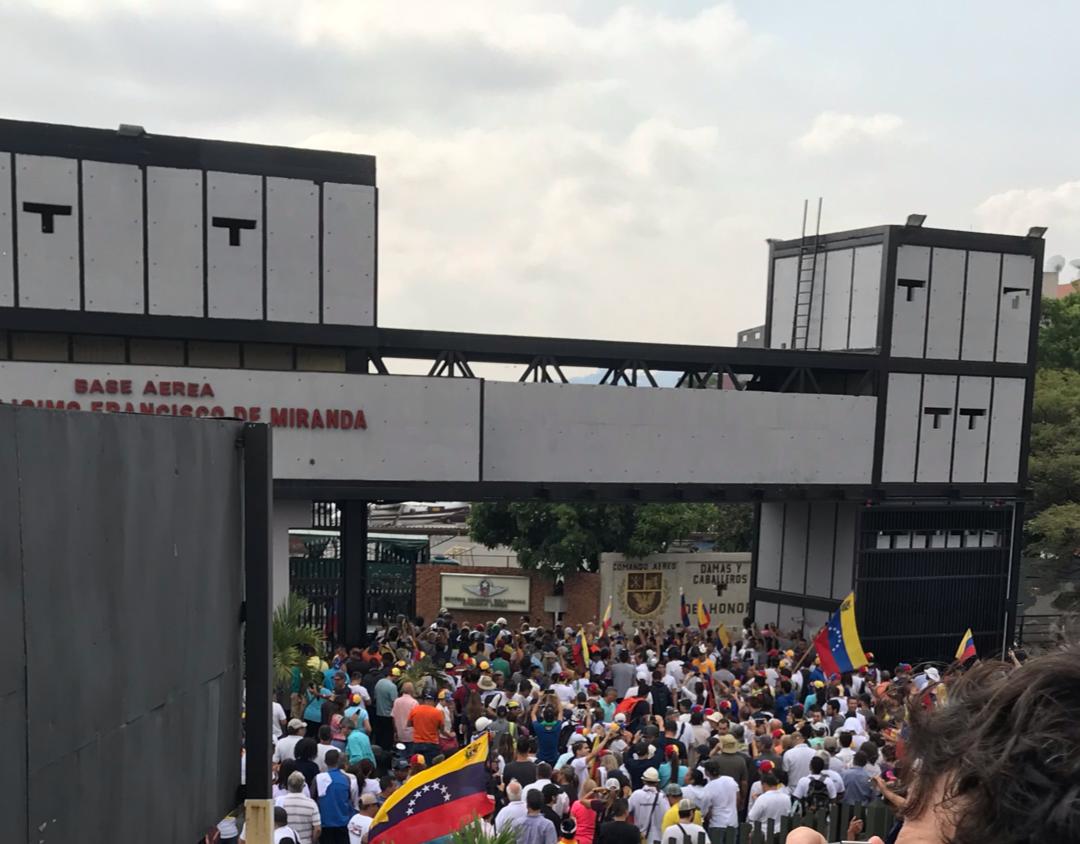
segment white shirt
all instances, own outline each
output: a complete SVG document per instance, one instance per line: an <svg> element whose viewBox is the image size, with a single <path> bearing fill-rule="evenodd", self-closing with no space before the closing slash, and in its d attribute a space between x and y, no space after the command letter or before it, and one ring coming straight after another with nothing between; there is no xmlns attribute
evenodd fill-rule
<svg viewBox="0 0 1080 844"><path fill-rule="evenodd" d="M508 828L514 821L527 815L527 808L523 798L509 803L498 812L495 819L494 824L496 832L501 832L504 828Z"/></svg>
<svg viewBox="0 0 1080 844"><path fill-rule="evenodd" d="M280 763L295 758L295 745L304 737L296 735L288 736L288 735L278 739L273 756L273 762Z"/></svg>
<svg viewBox="0 0 1080 844"><path fill-rule="evenodd" d="M782 760L783 769L788 775L788 783L797 782L810 774L810 760L815 757L816 753L808 744L802 744L794 747L784 753Z"/></svg>
<svg viewBox="0 0 1080 844"><path fill-rule="evenodd" d="M633 822L638 828L646 842L653 842L660 839L662 818L669 807L668 801L656 787L646 786L631 793L628 802L630 812L633 816Z"/></svg>
<svg viewBox="0 0 1080 844"><path fill-rule="evenodd" d="M687 785L682 788L684 798L690 800L692 804L700 810L704 801L703 796L705 787L701 786Z"/></svg>
<svg viewBox="0 0 1080 844"><path fill-rule="evenodd" d="M317 775L315 779L316 792L319 798L324 797L332 781L330 773L324 772ZM359 792L356 777L350 774L346 774L349 782L350 794L350 802L355 808L359 798Z"/></svg>
<svg viewBox="0 0 1080 844"><path fill-rule="evenodd" d="M561 816L564 816L569 812L570 804L569 798L563 790L560 791L553 808L555 812ZM524 808L527 793L532 790L542 791L545 786L551 783L551 779L538 779L532 783L522 788L522 804ZM522 815L526 814L527 810L523 808Z"/></svg>
<svg viewBox="0 0 1080 844"><path fill-rule="evenodd" d="M800 779L793 792L794 797L801 799L805 798L808 792L809 784L811 780L820 780L824 782L827 788L830 799L835 799L837 794L836 787L831 779L828 775L824 773L820 775L808 775Z"/></svg>
<svg viewBox="0 0 1080 844"><path fill-rule="evenodd" d="M639 682L651 683L652 671L648 666L647 663L639 663L636 669L636 677Z"/></svg>
<svg viewBox="0 0 1080 844"><path fill-rule="evenodd" d="M707 816L706 823L709 828L719 828L734 827L738 826L737 801L739 790L738 784L732 777L724 775L712 780L707 783L703 790L701 810L703 817Z"/></svg>
<svg viewBox="0 0 1080 844"><path fill-rule="evenodd" d="M687 839L693 844L703 840L707 843L708 839L706 831L702 826L692 823L682 823L681 821L668 827L662 840L662 844L683 844Z"/></svg>
<svg viewBox="0 0 1080 844"><path fill-rule="evenodd" d="M842 777L840 773L830 768L826 768L822 775L826 776L833 784L837 795L842 794L845 789Z"/></svg>
<svg viewBox="0 0 1080 844"><path fill-rule="evenodd" d="M677 683L681 683L684 677L683 672L683 661L677 659L667 662L665 669L667 675L673 677Z"/></svg>
<svg viewBox="0 0 1080 844"><path fill-rule="evenodd" d="M288 826L286 826L274 829L274 841L275 843L289 840L296 841L300 840L296 833Z"/></svg>
<svg viewBox="0 0 1080 844"><path fill-rule="evenodd" d="M371 825L373 818L357 813L352 816L347 825L350 844L361 844L363 835L366 834Z"/></svg>
<svg viewBox="0 0 1080 844"><path fill-rule="evenodd" d="M855 750L850 747L841 748L836 754L834 758L840 762L844 768L850 767L853 758L855 754Z"/></svg>
<svg viewBox="0 0 1080 844"><path fill-rule="evenodd" d="M574 697L574 692L571 686L563 683L553 683L550 687L550 691L555 693L564 704L570 702Z"/></svg>
<svg viewBox="0 0 1080 844"><path fill-rule="evenodd" d="M771 790L761 794L754 802L749 811L747 818L749 822L760 822L764 825L771 819L778 830L781 818L791 814L792 804L790 796L782 790Z"/></svg>
<svg viewBox="0 0 1080 844"><path fill-rule="evenodd" d="M272 702L272 717L271 726L272 738L275 743L282 734L282 723L286 721L286 715L284 709L276 700Z"/></svg>
<svg viewBox="0 0 1080 844"><path fill-rule="evenodd" d="M326 745L320 743L317 747L316 761L319 767L320 772L326 772L328 769L325 760L326 754L331 750L337 749L332 744Z"/></svg>

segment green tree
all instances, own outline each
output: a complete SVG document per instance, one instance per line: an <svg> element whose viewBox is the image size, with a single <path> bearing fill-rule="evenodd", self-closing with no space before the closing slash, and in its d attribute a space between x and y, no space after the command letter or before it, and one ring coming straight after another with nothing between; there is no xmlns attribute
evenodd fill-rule
<svg viewBox="0 0 1080 844"><path fill-rule="evenodd" d="M612 504L543 503L545 502L482 503L473 505L469 520L470 536L490 548L504 544L517 552L522 567L546 571L554 576L581 570L595 572L602 552L618 552L634 558L666 550L674 540L697 535L716 536L718 550L748 550L751 542L751 509L749 505L717 505L684 503Z"/></svg>
<svg viewBox="0 0 1080 844"><path fill-rule="evenodd" d="M1040 329L1038 347L1038 361L1040 368L1080 370L1080 295L1074 293L1062 299L1042 299Z"/></svg>
<svg viewBox="0 0 1080 844"><path fill-rule="evenodd" d="M321 656L325 649L325 641L321 631L303 621L309 605L307 599L290 592L286 599L275 609L272 621L272 654L273 678L275 687L287 690L291 687L295 670L300 672L301 689L316 681L314 668L309 665L305 651L308 647Z"/></svg>
<svg viewBox="0 0 1080 844"><path fill-rule="evenodd" d="M1075 580L1080 572L1080 373L1074 369L1039 369L1033 403L1029 478L1032 490L1025 527L1026 555L1037 586L1049 591L1059 588L1062 583ZM1080 591L1063 591L1056 603L1062 609L1080 609ZM1051 359L1067 354L1066 345L1055 332L1051 345ZM1080 296L1073 294L1060 302L1076 299L1080 305ZM1080 332L1073 341L1080 342Z"/></svg>

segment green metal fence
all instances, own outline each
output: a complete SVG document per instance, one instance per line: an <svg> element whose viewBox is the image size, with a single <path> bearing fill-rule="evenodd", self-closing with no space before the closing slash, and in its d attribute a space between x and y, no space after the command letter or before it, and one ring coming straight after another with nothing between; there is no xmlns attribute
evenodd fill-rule
<svg viewBox="0 0 1080 844"><path fill-rule="evenodd" d="M859 806L833 805L829 812L821 812L815 815L803 817L792 816L783 818L777 827L770 820L766 826L745 823L736 828L729 828L722 831L712 830L711 841L696 841L686 836L683 844L784 844L791 829L803 826L810 827L822 833L828 842L836 842L848 838L847 832L850 821L854 817L862 819L864 826L858 840L866 841L872 834L884 838L891 828L895 820L891 811L883 805L877 804L865 807Z"/></svg>

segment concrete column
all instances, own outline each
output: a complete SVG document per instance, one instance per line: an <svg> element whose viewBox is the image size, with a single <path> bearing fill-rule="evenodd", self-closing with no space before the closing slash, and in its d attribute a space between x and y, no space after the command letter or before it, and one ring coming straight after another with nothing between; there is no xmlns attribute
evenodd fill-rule
<svg viewBox="0 0 1080 844"><path fill-rule="evenodd" d="M289 529L310 528L312 523L311 501L287 499L275 499L273 503L272 552L272 598L274 607L280 604L289 593Z"/></svg>

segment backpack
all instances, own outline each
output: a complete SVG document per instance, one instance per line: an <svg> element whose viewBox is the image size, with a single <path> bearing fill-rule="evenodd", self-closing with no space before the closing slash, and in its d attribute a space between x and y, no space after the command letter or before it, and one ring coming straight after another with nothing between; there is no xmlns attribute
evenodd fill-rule
<svg viewBox="0 0 1080 844"><path fill-rule="evenodd" d="M828 811L831 803L825 778L817 779L811 777L808 786L806 795L802 802L802 812L803 816L815 814L821 811Z"/></svg>

